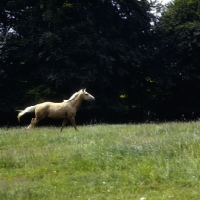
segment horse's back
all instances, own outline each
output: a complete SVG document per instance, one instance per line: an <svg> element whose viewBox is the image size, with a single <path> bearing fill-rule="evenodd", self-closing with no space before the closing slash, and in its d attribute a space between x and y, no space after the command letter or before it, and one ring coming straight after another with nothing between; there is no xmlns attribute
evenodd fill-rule
<svg viewBox="0 0 200 200"><path fill-rule="evenodd" d="M46 117L55 118L68 118L68 114L70 111L71 110L70 105L62 102L62 103L45 102L44 103L38 104L38 106L36 108L36 115L42 118Z"/></svg>
<svg viewBox="0 0 200 200"><path fill-rule="evenodd" d="M36 110L39 110L37 111L42 110L43 112L48 111L55 111L59 109L63 109L61 108L65 107L63 103L59 103L49 102L43 102L45 103L38 104L36 108Z"/></svg>

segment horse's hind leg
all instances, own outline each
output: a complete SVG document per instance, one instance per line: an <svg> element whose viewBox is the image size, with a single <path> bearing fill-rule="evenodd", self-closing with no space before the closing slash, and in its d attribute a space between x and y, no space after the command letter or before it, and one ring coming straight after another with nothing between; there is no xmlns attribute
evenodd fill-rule
<svg viewBox="0 0 200 200"><path fill-rule="evenodd" d="M64 119L62 123L62 128L61 126L60 132L62 132L62 130L65 125L68 121L68 119Z"/></svg>
<svg viewBox="0 0 200 200"><path fill-rule="evenodd" d="M31 121L30 125L26 128L29 129L36 125L40 120L39 120L36 118L32 118Z"/></svg>
<svg viewBox="0 0 200 200"><path fill-rule="evenodd" d="M31 122L27 128L25 129L30 129L32 127L34 122L36 118L32 118L31 121Z"/></svg>

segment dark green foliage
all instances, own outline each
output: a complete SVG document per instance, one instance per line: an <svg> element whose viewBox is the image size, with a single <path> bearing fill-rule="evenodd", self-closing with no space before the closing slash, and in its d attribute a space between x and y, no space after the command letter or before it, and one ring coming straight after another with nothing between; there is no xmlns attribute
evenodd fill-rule
<svg viewBox="0 0 200 200"><path fill-rule="evenodd" d="M142 121L147 120L180 118L187 110L190 114L198 109L197 103L200 97L199 89L199 44L200 36L199 15L200 6L197 0L184 1L176 0L166 8L161 17L157 17L155 12L150 12L154 9L161 10L162 5L156 2L150 3L146 0L104 1L100 0L96 1L88 0L80 1L48 0L25 1L21 0L13 1L4 1L0 2L0 15L1 19L0 26L0 89L2 98L0 100L0 113L6 113L45 101L51 101L60 102L81 88L86 87L96 98L95 104L86 104L80 111L80 121L85 122L86 119L97 118L98 121L115 122ZM196 98L191 98L195 92Z"/></svg>
<svg viewBox="0 0 200 200"><path fill-rule="evenodd" d="M185 117L195 117L191 115L199 115L200 79L199 54L200 56L200 23L199 25L200 17L200 2L197 0L183 1L177 0L170 4L167 9L163 14L157 27L157 35L159 39L159 47L158 54L161 59L160 60L162 68L162 84L165 84L165 98L168 99L169 107L172 107L171 112L174 112L174 116L179 117L182 115ZM180 116L176 116L175 113L179 115Z"/></svg>
<svg viewBox="0 0 200 200"><path fill-rule="evenodd" d="M120 99L120 95L128 93L127 97L131 99L133 94L131 91L134 85L135 74L141 74L143 56L142 51L145 50L149 35L151 18L148 12L150 9L150 4L146 1L128 1L124 2L118 1L115 2L111 1L43 1L25 2L20 0L13 2L4 2L2 9L2 14L6 20L2 24L2 34L10 34L9 39L2 47L1 58L4 62L4 67L10 73L12 72L11 78L15 77L14 83L8 82L16 87L12 95L18 94L17 101L11 106L12 98L6 102L9 108L3 110L5 111L26 105L29 103L37 103L47 100L60 101L64 98L68 98L73 92L83 87L87 87L96 98L95 111L106 118L105 113L101 113L104 106L106 112L111 111L112 114L107 116L109 119L113 114L122 112L125 114L128 110L132 110L132 103L127 107L125 99ZM7 90L5 96L10 96ZM4 81L4 87L8 87ZM13 29L9 32L9 28ZM12 66L16 66L14 70Z"/></svg>

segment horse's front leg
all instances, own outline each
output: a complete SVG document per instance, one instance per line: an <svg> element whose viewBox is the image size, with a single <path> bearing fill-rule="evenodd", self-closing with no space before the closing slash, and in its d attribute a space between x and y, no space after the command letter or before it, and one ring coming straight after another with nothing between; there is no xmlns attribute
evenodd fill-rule
<svg viewBox="0 0 200 200"><path fill-rule="evenodd" d="M73 117L71 117L70 120L71 123L77 132L77 130L75 122L75 118Z"/></svg>
<svg viewBox="0 0 200 200"><path fill-rule="evenodd" d="M60 131L61 133L64 126L65 126L68 121L68 119L64 119L62 123L62 127L61 127Z"/></svg>

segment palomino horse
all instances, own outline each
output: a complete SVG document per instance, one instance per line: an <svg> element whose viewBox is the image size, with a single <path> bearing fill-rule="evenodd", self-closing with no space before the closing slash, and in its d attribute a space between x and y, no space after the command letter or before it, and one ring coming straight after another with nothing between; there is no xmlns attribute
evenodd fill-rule
<svg viewBox="0 0 200 200"><path fill-rule="evenodd" d="M86 89L81 89L81 90L75 93L67 100L65 100L61 103L46 102L42 103L32 106L28 107L24 110L17 110L20 111L17 118L20 123L20 117L26 113L35 111L35 118L32 118L30 125L26 128L28 129L36 125L38 122L46 117L49 117L55 119L64 119L60 130L61 131L69 119L72 124L76 130L77 130L75 122L75 118L77 110L80 106L83 100L91 101L89 100L95 100L95 98L90 94L86 92Z"/></svg>

